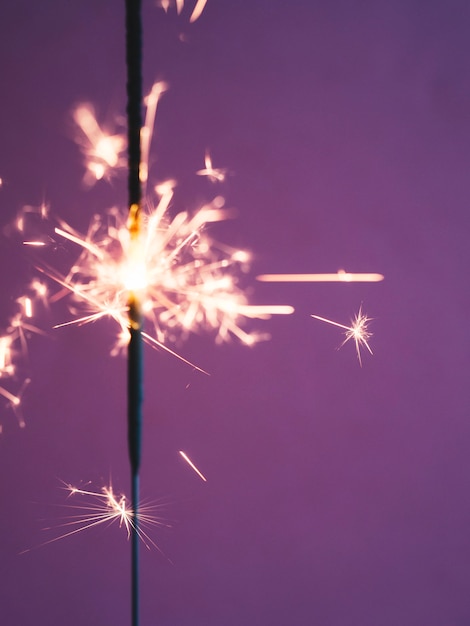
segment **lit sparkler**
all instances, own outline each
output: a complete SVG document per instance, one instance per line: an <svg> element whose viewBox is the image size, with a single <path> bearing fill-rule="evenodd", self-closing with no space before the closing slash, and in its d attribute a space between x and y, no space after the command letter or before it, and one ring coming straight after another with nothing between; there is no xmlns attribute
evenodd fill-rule
<svg viewBox="0 0 470 626"><path fill-rule="evenodd" d="M82 325L105 317L113 319L118 324L118 344L122 346L128 327L128 301L131 293L137 293L147 328L143 338L150 344L167 349L164 343L183 340L190 332L211 331L219 343L234 336L247 345L252 345L268 335L243 330L243 320L252 318L267 319L273 315L292 314L294 307L277 305L255 306L249 304L239 284L239 274L247 270L250 258L247 252L217 243L209 234L212 224L234 217L232 211L224 207L224 199L218 196L193 214L184 211L171 215L175 183L168 181L155 186L152 195L147 194L144 210L140 212L138 242L133 241L129 231L129 218L116 208L111 209L104 215L94 215L86 235L82 235L60 220L48 238L25 239L23 243L40 248L66 240L76 245L80 251L77 260L65 275L49 267L41 269L51 278L73 295L72 311L78 316L57 326L73 324ZM146 99L147 113L141 135L143 164L140 171L140 180L145 186L148 179L148 159L157 106L166 85L160 82L154 85ZM89 145L84 152L87 171L92 169L100 152L98 144L111 145L106 140L114 138L104 134L92 116L92 107L81 106L81 124ZM205 159L206 168L197 172L213 180L223 180L223 170L213 168L208 152ZM21 233L27 229L25 220L32 211L28 206L17 220ZM117 152L112 160L109 155L104 159L110 168L120 163ZM47 210L41 210L40 217L43 222L48 218Z"/></svg>
<svg viewBox="0 0 470 626"><path fill-rule="evenodd" d="M345 330L345 338L341 346L352 339L355 344L357 356L360 364L362 366L361 352L360 348L364 345L371 355L373 353L368 342L372 335L372 334L368 329L368 324L372 319L362 313L362 306L352 322L350 327L317 315L311 315L311 317L341 328Z"/></svg>

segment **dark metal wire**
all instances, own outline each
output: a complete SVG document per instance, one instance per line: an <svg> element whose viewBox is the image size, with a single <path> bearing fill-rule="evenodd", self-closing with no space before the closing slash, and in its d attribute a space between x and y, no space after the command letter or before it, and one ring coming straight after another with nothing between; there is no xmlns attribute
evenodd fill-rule
<svg viewBox="0 0 470 626"><path fill-rule="evenodd" d="M140 617L139 596L139 527L138 522L139 500L139 475L141 456L142 426L143 372L142 345L142 320L139 303L133 294L129 300L129 314L130 336L128 351L128 441L131 472L132 506L133 523L131 533L131 568L132 626L139 626ZM140 135L142 123L142 69L142 43L141 0L126 0L126 35L128 158L129 222L131 238L137 239L139 233L140 225L141 190L140 173L141 152Z"/></svg>

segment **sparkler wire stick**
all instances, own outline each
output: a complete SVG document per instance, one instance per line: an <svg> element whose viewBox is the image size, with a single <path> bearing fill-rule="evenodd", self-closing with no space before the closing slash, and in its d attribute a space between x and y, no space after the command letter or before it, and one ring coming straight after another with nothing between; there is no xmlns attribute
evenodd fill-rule
<svg viewBox="0 0 470 626"><path fill-rule="evenodd" d="M133 522L131 526L131 562L132 626L139 626L139 529L138 522L139 474L141 455L142 425L142 375L143 371L142 350L142 319L138 294L131 290L129 297L129 326L130 336L128 350L128 441L131 470L132 508ZM140 225L141 188L140 173L141 149L140 136L142 123L141 114L142 92L142 78L141 74L142 52L141 0L126 0L126 37L128 157L129 227L132 244L130 253L138 253Z"/></svg>

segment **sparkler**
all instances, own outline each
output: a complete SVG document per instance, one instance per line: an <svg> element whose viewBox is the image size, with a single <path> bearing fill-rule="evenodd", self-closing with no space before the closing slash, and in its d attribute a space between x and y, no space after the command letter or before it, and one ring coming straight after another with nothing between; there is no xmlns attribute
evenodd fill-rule
<svg viewBox="0 0 470 626"><path fill-rule="evenodd" d="M373 353L368 342L372 334L368 329L368 323L372 320L362 313L362 306L350 325L352 326L347 326L342 324L317 315L310 315L314 318L346 330L345 339L341 345L341 346L352 339L355 344L357 357L361 366L362 366L362 361L360 348L364 345L371 355Z"/></svg>
<svg viewBox="0 0 470 626"><path fill-rule="evenodd" d="M142 261L141 250L141 203L142 193L140 173L141 159L141 126L142 78L141 74L142 56L141 0L126 0L126 40L128 151L129 233L128 238L130 266L129 276L131 280L136 274L141 276ZM139 626L139 542L138 509L139 501L142 428L143 374L142 336L142 321L140 291L143 286L140 282L129 285L128 296L128 314L129 336L127 377L128 383L128 446L131 474L133 521L131 536L131 610L133 626Z"/></svg>
<svg viewBox="0 0 470 626"><path fill-rule="evenodd" d="M99 492L67 486L70 495L87 497L94 503L85 508L86 512L67 522L71 529L52 542L104 523L117 521L126 531L131 540L132 625L139 625L139 541L156 546L139 524L152 521L139 505L139 482L142 430L142 345L144 341L174 354L166 344L182 339L191 332L210 330L219 342L235 337L248 346L265 337L263 333L249 332L242 328L244 319L267 319L273 315L293 314L293 307L285 305L252 306L248 303L238 278L240 272L247 271L250 259L247 253L216 242L209 234L213 224L234 217L219 195L195 212L182 211L172 214L175 182L161 183L148 192L148 158L158 103L167 86L156 82L145 101L147 115L142 126L141 33L140 0L126 0L126 43L128 75L128 136L129 210L125 216L116 207L92 219L88 232L84 235L62 221L58 221L47 238L24 238L24 244L38 249L67 242L78 247L78 257L68 273L64 274L43 264L41 270L62 288L56 298L68 293L72 296L74 318L56 326L87 324L107 317L117 324L117 338L113 353L128 345L128 438L132 488L131 507L124 496L115 496L111 485ZM87 105L82 105L74 111L74 119L80 131L79 144L86 162L85 183L89 186L100 180L106 180L125 165L126 139L119 133L108 134L96 120L93 109ZM358 281L375 282L384 279L381 274L352 274L341 270L335 274L266 274L256 277L261 282L354 282ZM364 346L372 353L368 341L371 335L367 329L368 318L360 312L350 327L313 315L313 317L347 330L345 342L354 339L358 358L361 364L360 348ZM206 151L203 168L195 173L214 183L223 182L227 170L213 167L211 155ZM6 371L11 365L11 344L0 342L0 355ZM205 1L197 0L189 21L197 20L205 6ZM183 451L178 451L184 460L204 482L205 477ZM0 387L0 393L15 406L21 399ZM45 204L38 214L41 220L49 220L49 213ZM25 234L24 221L29 210L25 210L18 223L19 230ZM26 317L30 317L30 300L22 302ZM180 14L184 3L179 0L176 7ZM22 319L21 329L29 329Z"/></svg>

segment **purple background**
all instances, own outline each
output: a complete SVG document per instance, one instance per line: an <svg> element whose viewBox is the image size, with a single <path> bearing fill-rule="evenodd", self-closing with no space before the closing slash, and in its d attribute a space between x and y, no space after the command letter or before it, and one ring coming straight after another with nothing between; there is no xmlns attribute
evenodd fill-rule
<svg viewBox="0 0 470 626"><path fill-rule="evenodd" d="M152 167L153 178L178 177L189 209L210 198L215 189L194 175L208 146L216 164L232 172L221 190L240 217L219 229L221 240L256 252L251 275L252 301L295 305L296 315L249 325L272 334L272 340L249 350L236 342L217 347L209 336L192 337L179 350L213 374L206 378L164 354L146 351L145 431L142 496L165 503L161 513L174 527L151 533L172 563L155 551L142 553L142 625L198 626L467 626L470 622L470 483L468 234L470 143L470 4L462 0L320 1L255 0L243 2L210 0L200 20L188 24L189 5L182 16L166 15L151 2L145 3L145 90L159 77L171 85L159 109ZM0 452L0 622L7 626L129 624L129 545L121 528L98 529L18 555L59 533L42 531L67 515L59 480L77 484L91 479L98 487L111 477L116 490L128 491L125 403L125 360L109 358L114 328L104 322L83 329L70 328L31 338L29 359L32 381L23 404L27 427L19 430L13 413L2 402ZM113 0L17 2L0 4L1 117L0 124L1 225L7 225L24 204L50 203L52 212L84 231L93 212L126 202L126 177L83 190L81 157L70 137L70 111L77 102L93 101L101 121L125 112L124 3ZM1 244L1 325L5 325L34 269L24 249L6 236ZM384 272L386 281L375 285L260 284L254 277L263 272L333 272L339 269ZM337 351L342 331L309 318L312 312L347 323L361 305L372 318L374 356L365 355L362 370L350 344ZM183 448L209 478L205 485L180 458L177 451ZM65 318L66 312L57 308L39 320L44 329Z"/></svg>

